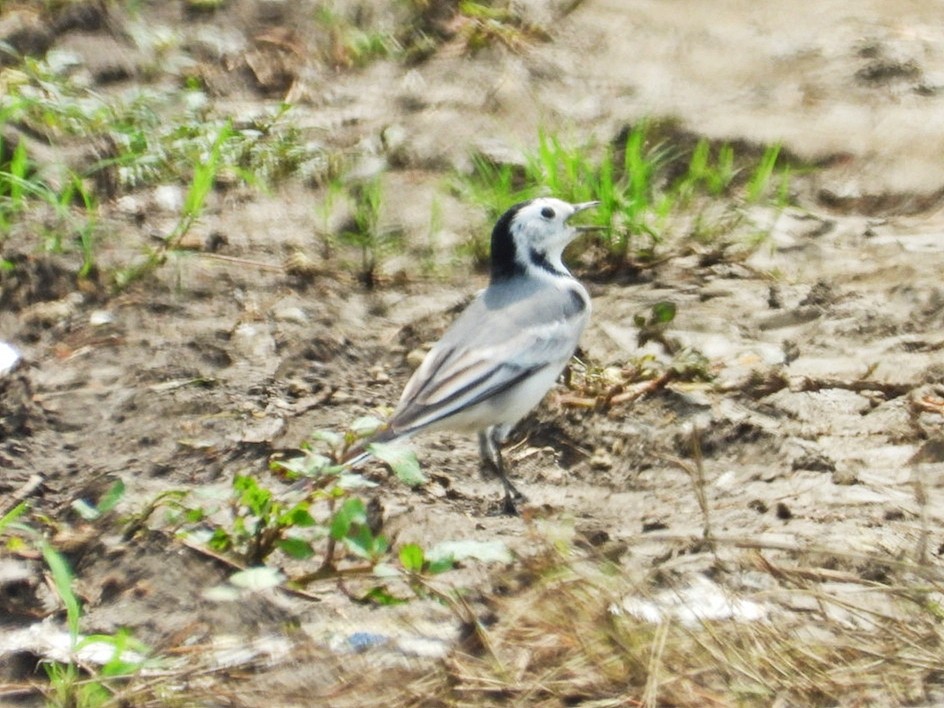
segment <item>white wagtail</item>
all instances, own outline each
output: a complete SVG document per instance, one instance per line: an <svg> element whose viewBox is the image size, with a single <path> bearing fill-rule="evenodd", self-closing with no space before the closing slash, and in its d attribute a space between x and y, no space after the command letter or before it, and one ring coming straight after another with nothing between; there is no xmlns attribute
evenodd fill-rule
<svg viewBox="0 0 944 708"><path fill-rule="evenodd" d="M366 442L390 442L432 429L478 433L483 464L501 480L504 488L503 512L516 514L515 500L524 498L508 479L500 448L514 426L544 398L572 356L590 316L590 299L585 287L562 265L562 251L575 237L578 229L567 222L573 215L599 202L571 204L554 198L539 198L513 205L495 224L491 238L491 269L489 286L477 295L425 357L408 382L393 414L382 430ZM349 459L349 464L358 464L367 453Z"/></svg>

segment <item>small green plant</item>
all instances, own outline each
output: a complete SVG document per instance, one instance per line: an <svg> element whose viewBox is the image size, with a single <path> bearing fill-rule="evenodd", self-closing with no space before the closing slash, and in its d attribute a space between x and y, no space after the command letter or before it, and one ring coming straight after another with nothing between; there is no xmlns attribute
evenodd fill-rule
<svg viewBox="0 0 944 708"><path fill-rule="evenodd" d="M68 631L70 660L66 662L42 660L49 683L44 690L49 705L64 708L95 708L113 703L116 684L113 679L121 679L122 684L144 666L149 649L131 636L127 630L120 630L110 635L80 635L82 604L74 589L75 577L67 559L34 526L24 521L30 508L25 501L0 517L0 534L7 536L7 548L16 548L23 545L37 549L49 571L52 587L65 609L66 627ZM90 677L88 663L79 659L84 649L92 647L111 647L111 657ZM98 509L103 513L113 507L123 492L123 486L115 485L99 500Z"/></svg>
<svg viewBox="0 0 944 708"><path fill-rule="evenodd" d="M310 502L304 501L293 504L286 504L278 500L271 491L261 486L254 477L237 475L233 480L232 524L228 527L218 526L209 541L210 547L217 551L232 552L248 565L260 565L275 549L280 549L291 557L301 559L311 558L314 552L309 542L289 534L293 529L313 527L316 523L309 511Z"/></svg>
<svg viewBox="0 0 944 708"><path fill-rule="evenodd" d="M325 52L325 57L333 66L343 68L362 67L377 59L400 54L403 49L396 37L390 32L361 25L323 3L316 11L315 22L328 34L328 46Z"/></svg>
<svg viewBox="0 0 944 708"><path fill-rule="evenodd" d="M528 156L524 168L494 164L480 157L473 161L472 173L455 181L458 193L470 201L486 206L491 221L515 202L541 194L549 194L571 202L600 201L590 217L597 228L596 240L610 265L617 267L635 259L652 259L656 248L667 242L674 230L703 242L728 240L745 217L745 206L772 200L780 209L788 203L790 168L780 167L780 147L775 145L766 149L755 164L737 154L730 144L714 144L703 137L689 148L687 139L677 139L671 127L645 121L627 130L615 143L601 148L591 145L569 145L557 136L539 132L535 151ZM479 238L470 250L477 262L487 260L487 240Z"/></svg>
<svg viewBox="0 0 944 708"><path fill-rule="evenodd" d="M351 212L350 221L333 237L329 237L340 245L356 249L359 255L359 263L356 270L358 280L368 289L374 289L379 283L379 268L385 259L402 247L403 235L398 229L384 228L381 224L381 214L383 203L383 187L381 175L370 179L352 184L346 187L336 185L328 188L328 199L334 199L343 191L350 206Z"/></svg>
<svg viewBox="0 0 944 708"><path fill-rule="evenodd" d="M747 183L745 198L748 203L756 203L769 194L770 186L773 180L775 167L781 150L780 145L774 145L767 148L764 152Z"/></svg>
<svg viewBox="0 0 944 708"><path fill-rule="evenodd" d="M439 596L428 580L462 561L510 562L511 556L503 543L463 541L441 543L427 550L416 544L405 544L395 551L391 540L382 533L382 511L375 501L365 501L358 493L377 484L336 461L349 451L365 449L389 465L399 479L410 486L425 483L414 454L405 448L378 444L364 445L363 441L380 423L373 417L357 420L344 434L318 430L299 456L284 460L275 458L270 464L271 471L304 481L307 491L302 500L285 501L252 475L235 477L228 521L217 522L208 540L213 551L234 555L254 577L245 579L245 583L281 584L286 578L277 567L268 566L281 552L283 561L296 564L320 556L322 562L312 571L290 578L292 585L304 586L316 581L333 578L356 583L361 589L351 595L358 601L382 605L397 604L408 600L401 591L408 590L416 597ZM237 589L226 585L213 592L221 598L230 598ZM209 512L190 517L203 526L218 514ZM244 582L241 576L229 584L239 586Z"/></svg>

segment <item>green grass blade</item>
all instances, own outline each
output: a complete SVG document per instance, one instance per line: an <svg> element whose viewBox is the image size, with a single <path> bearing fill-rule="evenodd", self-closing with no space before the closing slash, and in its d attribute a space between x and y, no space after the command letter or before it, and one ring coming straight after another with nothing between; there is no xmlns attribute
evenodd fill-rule
<svg viewBox="0 0 944 708"><path fill-rule="evenodd" d="M41 547L42 554L52 576L54 588L61 599L66 609L67 622L73 646L77 641L81 611L80 603L73 589L73 573L63 555L45 541L43 541Z"/></svg>

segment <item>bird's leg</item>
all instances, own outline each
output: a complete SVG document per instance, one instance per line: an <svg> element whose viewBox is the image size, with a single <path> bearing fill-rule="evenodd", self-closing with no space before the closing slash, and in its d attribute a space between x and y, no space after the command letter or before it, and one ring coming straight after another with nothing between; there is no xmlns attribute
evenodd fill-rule
<svg viewBox="0 0 944 708"><path fill-rule="evenodd" d="M502 513L509 515L517 515L516 501L525 501L526 497L515 487L508 477L501 453L501 441L504 436L501 427L495 426L479 433L480 452L484 465L499 478L504 488L505 494L502 504Z"/></svg>

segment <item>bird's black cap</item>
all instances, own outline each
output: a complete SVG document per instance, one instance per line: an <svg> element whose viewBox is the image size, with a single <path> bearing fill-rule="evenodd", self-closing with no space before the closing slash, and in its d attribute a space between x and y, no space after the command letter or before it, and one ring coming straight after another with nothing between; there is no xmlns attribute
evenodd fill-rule
<svg viewBox="0 0 944 708"><path fill-rule="evenodd" d="M512 222L521 209L530 204L530 200L513 205L497 221L492 231L491 240L490 272L491 280L495 282L513 277L524 273L524 267L517 258L517 248L511 230Z"/></svg>

